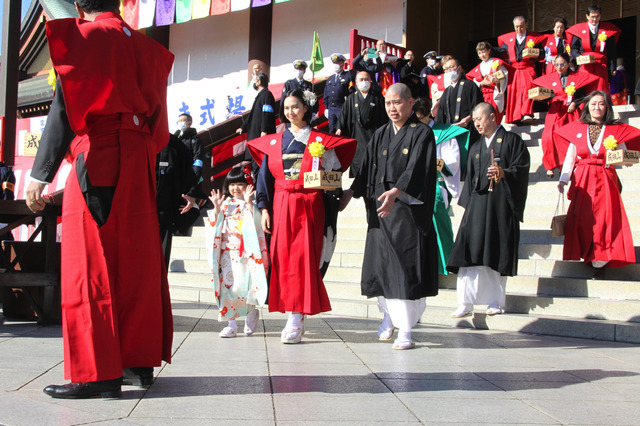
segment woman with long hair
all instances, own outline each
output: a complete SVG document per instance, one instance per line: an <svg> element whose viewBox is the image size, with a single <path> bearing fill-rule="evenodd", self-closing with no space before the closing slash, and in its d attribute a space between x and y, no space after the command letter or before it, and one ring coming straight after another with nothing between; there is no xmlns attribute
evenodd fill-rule
<svg viewBox="0 0 640 426"><path fill-rule="evenodd" d="M314 169L327 170L346 170L351 163L356 149L356 140L323 133L312 129L309 125L315 98L311 92L298 90L289 91L281 100L280 119L289 126L284 132L265 136L248 142L248 149L260 167L256 190L257 204L261 211L263 231L271 234L270 254L272 267L271 271L268 303L270 312L290 312L288 321L281 335L281 343L300 343L304 330L304 316L329 311L331 307L322 279L335 245L335 223L328 227L329 218L336 219L338 206L334 194L326 193L321 189L304 188L304 174Z"/></svg>
<svg viewBox="0 0 640 426"><path fill-rule="evenodd" d="M604 278L604 266L618 267L635 262L635 254L631 231L621 196L622 186L614 167L606 164L607 150L624 149L638 149L640 145L640 130L628 125L618 123L614 118L613 109L609 99L603 91L594 91L586 99L586 105L578 121L569 124L555 131L558 139L568 146L557 190L563 193L566 185L571 181L567 196L571 203L568 209L564 243L563 260L583 260L595 268L594 278Z"/></svg>

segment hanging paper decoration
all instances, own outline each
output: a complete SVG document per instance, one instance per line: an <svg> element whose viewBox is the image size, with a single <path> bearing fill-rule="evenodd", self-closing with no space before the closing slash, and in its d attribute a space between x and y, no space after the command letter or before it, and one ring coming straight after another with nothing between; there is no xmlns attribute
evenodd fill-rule
<svg viewBox="0 0 640 426"><path fill-rule="evenodd" d="M133 29L138 29L139 15L139 0L123 0L123 7L122 16L125 22L127 22Z"/></svg>
<svg viewBox="0 0 640 426"><path fill-rule="evenodd" d="M231 11L238 11L243 10L249 8L251 0L231 0Z"/></svg>
<svg viewBox="0 0 640 426"><path fill-rule="evenodd" d="M231 10L231 0L211 0L211 15L219 15L229 13Z"/></svg>
<svg viewBox="0 0 640 426"><path fill-rule="evenodd" d="M176 0L176 22L181 23L190 21L192 17L192 0Z"/></svg>
<svg viewBox="0 0 640 426"><path fill-rule="evenodd" d="M153 26L156 8L156 0L139 0L139 15L138 28L145 28Z"/></svg>
<svg viewBox="0 0 640 426"><path fill-rule="evenodd" d="M156 0L156 8L155 25L158 26L169 25L174 23L176 5L174 0Z"/></svg>
<svg viewBox="0 0 640 426"><path fill-rule="evenodd" d="M193 0L193 5L192 18L194 19L203 18L209 16L210 12L211 0Z"/></svg>
<svg viewBox="0 0 640 426"><path fill-rule="evenodd" d="M271 0L252 0L251 7L258 7L267 5L271 3Z"/></svg>

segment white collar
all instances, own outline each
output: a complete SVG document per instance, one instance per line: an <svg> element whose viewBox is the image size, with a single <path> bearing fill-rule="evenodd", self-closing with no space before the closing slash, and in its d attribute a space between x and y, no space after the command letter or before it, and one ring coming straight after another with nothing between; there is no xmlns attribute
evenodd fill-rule
<svg viewBox="0 0 640 426"><path fill-rule="evenodd" d="M520 43L525 39L526 39L528 32L525 32L525 34L521 36L517 34L516 33L516 37L519 44Z"/></svg>
<svg viewBox="0 0 640 426"><path fill-rule="evenodd" d="M497 132L501 126L502 125L498 125L498 126L494 132L490 137L485 137L486 142L486 146L489 147L493 139L497 133Z"/></svg>
<svg viewBox="0 0 640 426"><path fill-rule="evenodd" d="M592 25L588 22L587 21L588 27L591 33L597 33L599 25L595 26Z"/></svg>

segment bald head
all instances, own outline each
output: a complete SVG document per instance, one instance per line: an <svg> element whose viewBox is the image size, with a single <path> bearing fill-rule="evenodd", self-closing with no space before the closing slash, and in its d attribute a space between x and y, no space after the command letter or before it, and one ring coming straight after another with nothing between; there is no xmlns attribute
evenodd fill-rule
<svg viewBox="0 0 640 426"><path fill-rule="evenodd" d="M496 112L494 107L488 103L484 102L477 105L473 110L472 117L474 125L480 134L489 138L494 133L498 126L496 119Z"/></svg>
<svg viewBox="0 0 640 426"><path fill-rule="evenodd" d="M385 108L388 115L397 130L404 125L411 115L414 100L411 96L411 91L404 83L396 83L388 88L385 94Z"/></svg>
<svg viewBox="0 0 640 426"><path fill-rule="evenodd" d="M391 94L396 94L400 97L405 100L409 100L412 96L411 95L411 91L408 86L402 83L395 83L388 88L386 92L385 98Z"/></svg>

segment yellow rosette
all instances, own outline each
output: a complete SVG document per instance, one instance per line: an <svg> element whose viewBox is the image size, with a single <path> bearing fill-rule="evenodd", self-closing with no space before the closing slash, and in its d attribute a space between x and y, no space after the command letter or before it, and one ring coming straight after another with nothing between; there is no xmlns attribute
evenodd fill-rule
<svg viewBox="0 0 640 426"><path fill-rule="evenodd" d="M325 154L326 150L325 146L321 143L316 141L308 145L308 149L310 154L313 158L312 171L318 171L320 168L320 158Z"/></svg>
<svg viewBox="0 0 640 426"><path fill-rule="evenodd" d="M607 33L600 33L598 36L598 40L600 40L602 42L606 42L608 38L606 34Z"/></svg>
<svg viewBox="0 0 640 426"><path fill-rule="evenodd" d="M603 143L606 149L609 150L614 150L616 149L618 145L617 141L614 137L610 135L603 140Z"/></svg>
<svg viewBox="0 0 640 426"><path fill-rule="evenodd" d="M47 83L53 87L53 88L55 92L56 82L56 75L54 70L53 68L49 71L47 79Z"/></svg>
<svg viewBox="0 0 640 426"><path fill-rule="evenodd" d="M568 85L565 89L565 93L570 96L572 96L575 94L576 90L576 89L575 85Z"/></svg>
<svg viewBox="0 0 640 426"><path fill-rule="evenodd" d="M501 63L497 60L494 60L491 65L492 69L497 70L499 68L500 64Z"/></svg>
<svg viewBox="0 0 640 426"><path fill-rule="evenodd" d="M527 41L526 46L528 48L534 48L535 44L533 40L531 39Z"/></svg>
<svg viewBox="0 0 640 426"><path fill-rule="evenodd" d="M571 47L568 45L566 45L565 48L566 53L569 54L571 53Z"/></svg>

